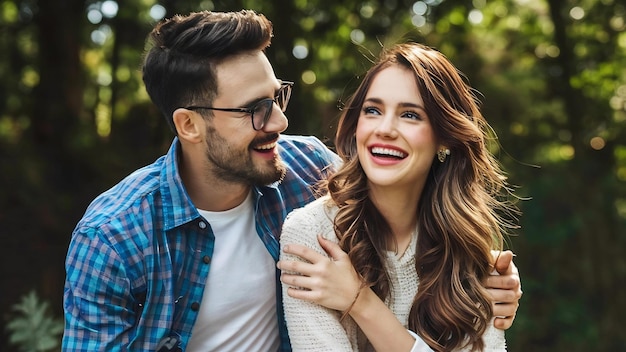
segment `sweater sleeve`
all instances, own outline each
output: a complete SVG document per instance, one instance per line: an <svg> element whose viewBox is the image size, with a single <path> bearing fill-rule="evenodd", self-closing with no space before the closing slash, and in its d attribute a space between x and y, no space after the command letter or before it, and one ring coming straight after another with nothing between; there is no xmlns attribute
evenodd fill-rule
<svg viewBox="0 0 626 352"><path fill-rule="evenodd" d="M505 330L497 329L494 325L494 319L492 318L488 326L483 335L483 339L485 344L484 352L501 352L506 351Z"/></svg>
<svg viewBox="0 0 626 352"><path fill-rule="evenodd" d="M339 320L341 313L324 307L317 304L293 298L287 294L288 285L282 284L285 318L293 351L358 351L356 344L356 327L349 324L347 331ZM289 244L298 244L307 246L322 254L327 255L317 241L317 235L321 234L327 238L336 240L330 221L326 219L323 209L324 205L318 200L306 207L296 210L289 214L284 223L280 241L282 246ZM301 258L281 252L281 260L302 261ZM329 228L332 233L328 233Z"/></svg>
<svg viewBox="0 0 626 352"><path fill-rule="evenodd" d="M483 352L507 352L505 337L505 331L497 328L493 325L494 321L493 317L488 324L488 326L482 336L484 343L484 347ZM463 348L455 350L461 352L471 352L471 346L466 346Z"/></svg>

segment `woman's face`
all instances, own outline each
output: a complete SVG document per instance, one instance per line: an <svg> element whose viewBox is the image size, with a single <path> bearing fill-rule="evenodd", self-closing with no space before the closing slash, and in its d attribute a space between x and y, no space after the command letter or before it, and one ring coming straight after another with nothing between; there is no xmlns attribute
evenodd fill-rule
<svg viewBox="0 0 626 352"><path fill-rule="evenodd" d="M368 178L371 188L381 187L387 189L397 188L420 194L435 156L438 146L412 71L398 65L392 65L379 72L373 80L367 93L360 113L356 131L356 141L359 160Z"/></svg>

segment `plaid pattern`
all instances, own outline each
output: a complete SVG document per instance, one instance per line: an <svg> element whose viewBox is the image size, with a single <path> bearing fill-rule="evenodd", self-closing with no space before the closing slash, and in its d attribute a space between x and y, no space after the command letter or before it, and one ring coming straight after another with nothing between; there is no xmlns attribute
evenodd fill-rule
<svg viewBox="0 0 626 352"><path fill-rule="evenodd" d="M73 232L66 261L66 279L64 293L65 327L63 342L63 351L154 351L162 337L177 336L184 351L190 337L209 270L214 246L214 237L210 227L200 215L186 193L179 175L177 161L180 147L176 138L168 153L151 164L136 171L94 200ZM315 198L312 186L324 176L327 168L331 170L339 164L339 158L314 137L282 136L279 141L279 152L289 169L283 182L255 189L255 211L257 232L271 255L278 261L279 255L278 237L285 217L292 210L302 206ZM282 298L278 293L277 302L282 352L291 350L282 311ZM282 292L277 270L277 293Z"/></svg>

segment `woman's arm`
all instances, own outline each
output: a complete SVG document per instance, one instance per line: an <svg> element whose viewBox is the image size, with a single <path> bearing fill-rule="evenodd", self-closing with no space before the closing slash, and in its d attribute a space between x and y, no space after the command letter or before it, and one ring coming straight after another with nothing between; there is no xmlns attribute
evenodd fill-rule
<svg viewBox="0 0 626 352"><path fill-rule="evenodd" d="M387 351L409 351L413 352L432 351L428 345L415 335L406 330L391 311L370 288L364 288L350 311L351 316L368 338L375 350L380 352Z"/></svg>
<svg viewBox="0 0 626 352"><path fill-rule="evenodd" d="M323 254L306 246L290 244L283 246L283 257L278 264L281 269L290 273L283 272L281 279L285 288L287 285L305 287L306 290L290 289L286 292L290 299L328 307L336 311L339 318L348 309L348 313L365 334L376 351L432 351L421 339L417 338L404 328L392 312L376 294L369 288L362 288L360 279L353 267L347 254L331 241L319 237L319 244L328 254ZM292 258L301 258L305 260L287 260L288 255ZM287 244L288 240L281 238L281 242Z"/></svg>

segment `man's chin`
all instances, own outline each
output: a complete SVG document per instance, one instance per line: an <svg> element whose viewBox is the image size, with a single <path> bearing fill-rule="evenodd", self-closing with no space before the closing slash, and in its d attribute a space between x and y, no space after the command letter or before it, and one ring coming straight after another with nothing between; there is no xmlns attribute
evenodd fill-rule
<svg viewBox="0 0 626 352"><path fill-rule="evenodd" d="M257 186L264 186L279 182L283 180L285 176L287 171L286 166L283 161L277 158L271 165L266 165L261 169L257 169L257 175L254 180L253 184Z"/></svg>
<svg viewBox="0 0 626 352"><path fill-rule="evenodd" d="M275 169L272 173L267 173L258 176L254 183L257 186L266 186L272 184L276 182L281 182L284 178L286 174L286 168L281 164L280 167Z"/></svg>

